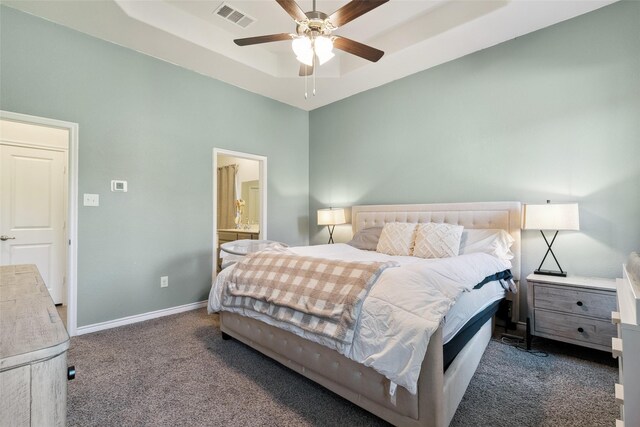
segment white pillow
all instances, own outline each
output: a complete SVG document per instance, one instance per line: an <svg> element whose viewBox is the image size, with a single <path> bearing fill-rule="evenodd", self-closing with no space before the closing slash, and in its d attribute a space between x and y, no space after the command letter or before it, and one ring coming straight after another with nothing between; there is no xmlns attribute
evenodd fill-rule
<svg viewBox="0 0 640 427"><path fill-rule="evenodd" d="M426 258L441 258L457 256L459 250L461 238L464 227L459 225L455 225L444 223L424 223L418 225L413 255L417 257Z"/></svg>
<svg viewBox="0 0 640 427"><path fill-rule="evenodd" d="M375 251L390 255L408 256L412 254L415 237L415 232L417 224L413 223L403 223L395 222L391 223L386 223L383 228Z"/></svg>
<svg viewBox="0 0 640 427"><path fill-rule="evenodd" d="M484 252L504 260L512 260L514 256L510 249L515 239L503 229L467 229L463 231L459 255L478 252Z"/></svg>

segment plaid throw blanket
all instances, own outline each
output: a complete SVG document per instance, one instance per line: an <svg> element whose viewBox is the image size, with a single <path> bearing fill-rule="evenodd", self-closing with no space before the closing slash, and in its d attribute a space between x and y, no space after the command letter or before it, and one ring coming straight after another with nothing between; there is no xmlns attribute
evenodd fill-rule
<svg viewBox="0 0 640 427"><path fill-rule="evenodd" d="M236 265L224 284L221 305L228 307L239 307L268 315L274 319L292 324L304 330L342 342L352 343L356 324L365 297L379 276L387 268L399 265L394 262L348 262L296 255L281 249L269 249L248 255Z"/></svg>

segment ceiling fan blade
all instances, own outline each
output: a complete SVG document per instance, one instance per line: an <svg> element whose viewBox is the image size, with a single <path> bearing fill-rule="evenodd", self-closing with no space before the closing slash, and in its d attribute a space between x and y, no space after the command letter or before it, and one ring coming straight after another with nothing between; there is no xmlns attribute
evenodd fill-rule
<svg viewBox="0 0 640 427"><path fill-rule="evenodd" d="M339 9L332 14L328 18L333 26L337 28L343 26L349 22L387 2L388 0L353 0Z"/></svg>
<svg viewBox="0 0 640 427"><path fill-rule="evenodd" d="M313 74L314 70L314 69L313 65L309 66L305 64L302 64L300 65L299 76L309 76Z"/></svg>
<svg viewBox="0 0 640 427"><path fill-rule="evenodd" d="M368 60L376 63L384 54L384 52L372 47L341 36L335 36L333 43L334 48L336 48Z"/></svg>
<svg viewBox="0 0 640 427"><path fill-rule="evenodd" d="M276 0L279 5L296 21L302 21L307 19L307 17L303 10L299 6L295 1L291 0Z"/></svg>
<svg viewBox="0 0 640 427"><path fill-rule="evenodd" d="M258 44L279 41L292 40L290 33L279 33L281 34L276 34L261 36L251 37L239 39L235 39L234 41L237 45L242 46Z"/></svg>

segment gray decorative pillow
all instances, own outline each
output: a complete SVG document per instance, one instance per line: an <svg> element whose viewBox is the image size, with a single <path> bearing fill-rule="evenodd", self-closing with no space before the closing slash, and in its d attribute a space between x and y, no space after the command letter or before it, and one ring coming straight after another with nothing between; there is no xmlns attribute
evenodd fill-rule
<svg viewBox="0 0 640 427"><path fill-rule="evenodd" d="M363 229L357 232L353 237L351 241L346 243L358 249L365 250L375 251L382 231L383 227L379 226L380 227L372 227Z"/></svg>

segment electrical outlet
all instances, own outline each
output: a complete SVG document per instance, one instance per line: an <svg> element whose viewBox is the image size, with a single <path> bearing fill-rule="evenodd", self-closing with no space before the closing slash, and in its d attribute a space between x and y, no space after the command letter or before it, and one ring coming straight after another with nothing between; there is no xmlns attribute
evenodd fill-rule
<svg viewBox="0 0 640 427"><path fill-rule="evenodd" d="M168 276L162 276L161 278L160 287L163 288L168 287Z"/></svg>

